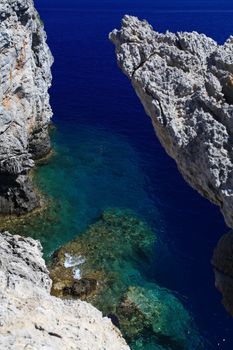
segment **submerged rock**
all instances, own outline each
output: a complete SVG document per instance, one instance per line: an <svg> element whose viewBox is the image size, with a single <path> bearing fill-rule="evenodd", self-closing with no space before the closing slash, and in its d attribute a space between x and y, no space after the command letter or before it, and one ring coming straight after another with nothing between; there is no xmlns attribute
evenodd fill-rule
<svg viewBox="0 0 233 350"><path fill-rule="evenodd" d="M102 316L101 312L96 309L88 303L80 301L62 300L50 295L51 283L48 270L42 257L41 246L39 242L32 239L19 236L13 236L6 232L0 234L0 348L5 350L22 349L34 349L69 350L75 349L80 350L96 349L101 350L105 349L114 350L130 350L121 335L119 330L111 323L110 319Z"/></svg>
<svg viewBox="0 0 233 350"><path fill-rule="evenodd" d="M65 245L54 254L53 260L50 270L50 275L53 281L52 293L65 298L79 298L90 302L113 320L118 325L131 346L135 350L143 349L151 343L151 349L202 349L200 338L191 317L178 298L174 296L172 292L162 289L158 285L149 283L142 276L140 267L147 266L153 254L155 235L147 225L132 212L127 210L111 209L105 211L97 222L89 226L88 230L73 241ZM79 270L78 276L74 271Z"/></svg>
<svg viewBox="0 0 233 350"><path fill-rule="evenodd" d="M229 233L222 236L215 250L213 255L212 262L214 268L215 276L215 284L217 289L222 293L223 297L222 302L227 311L233 316L233 236L232 232Z"/></svg>
<svg viewBox="0 0 233 350"><path fill-rule="evenodd" d="M167 152L176 162L179 169L186 181L208 199L219 206L229 227L233 227L233 144L232 140L233 126L233 37L229 38L224 45L219 45L213 40L203 34L182 32L174 33L167 32L163 34L157 32L145 21L141 21L135 17L125 16L122 21L122 29L111 32L110 37L116 48L117 61L121 69L129 78L147 113L151 118L156 134Z"/></svg>
<svg viewBox="0 0 233 350"><path fill-rule="evenodd" d="M63 289L64 296L65 294L80 298L82 297L86 297L94 292L96 292L95 291L97 287L97 280L89 278L80 278L80 280L73 282L69 288L69 286L65 286Z"/></svg>
<svg viewBox="0 0 233 350"><path fill-rule="evenodd" d="M1 73L0 96L0 180L1 184L0 195L0 213L9 214L19 214L27 212L39 205L39 198L33 189L29 172L33 168L35 160L44 156L49 152L51 147L48 132L48 127L52 113L50 108L48 90L51 84L51 74L50 69L53 59L46 42L46 35L41 21L32 0L1 0L0 9L0 67Z"/></svg>
<svg viewBox="0 0 233 350"><path fill-rule="evenodd" d="M65 245L54 253L52 265L50 269L50 274L53 281L53 293L58 296L65 296L69 290L72 295L75 287L83 285L83 288L87 287L83 294L85 299L97 302L99 295L103 301L103 292L106 299L111 300L111 305L107 301L105 312L109 314L119 301L120 295L128 281L129 275L136 280L141 278L137 268L143 262L147 263L155 240L155 235L143 221L142 221L129 210L109 209L104 212L99 220L88 228L85 232L74 240ZM94 295L88 295L95 291ZM92 288L89 288L91 284Z"/></svg>
<svg viewBox="0 0 233 350"><path fill-rule="evenodd" d="M199 345L197 342L198 337L191 317L180 301L169 291L152 284L146 287L129 287L124 296L122 301L117 309L117 314L122 328L127 335L128 339L137 339L138 347L141 342L141 345L148 343L144 338L146 338L150 342L152 341L165 349L187 349L202 348L201 339ZM190 340L187 342L187 337Z"/></svg>

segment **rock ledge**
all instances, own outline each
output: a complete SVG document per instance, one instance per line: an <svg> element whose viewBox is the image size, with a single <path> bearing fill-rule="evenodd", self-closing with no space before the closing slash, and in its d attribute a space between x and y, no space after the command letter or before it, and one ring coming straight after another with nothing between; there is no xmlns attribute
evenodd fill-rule
<svg viewBox="0 0 233 350"><path fill-rule="evenodd" d="M42 257L41 246L39 242L32 239L19 236L13 236L6 232L0 234L0 348L7 350L29 349L34 350L50 349L59 350L90 350L94 349L99 350L130 350L119 331L108 318L102 316L101 312L96 309L88 303L80 301L62 300L50 295L51 281L44 261Z"/></svg>

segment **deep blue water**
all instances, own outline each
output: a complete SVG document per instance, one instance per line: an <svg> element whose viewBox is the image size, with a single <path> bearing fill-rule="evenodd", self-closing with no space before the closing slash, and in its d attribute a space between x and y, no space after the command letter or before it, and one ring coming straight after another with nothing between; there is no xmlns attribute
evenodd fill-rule
<svg viewBox="0 0 233 350"><path fill-rule="evenodd" d="M214 280L210 262L213 250L221 234L227 231L219 210L202 198L185 183L178 172L175 164L165 153L156 138L150 122L128 81L117 67L113 46L108 40L108 34L114 27L119 27L122 16L127 13L145 18L159 31L194 30L208 34L221 43L232 33L233 21L233 3L225 0L217 1L121 0L117 1L71 0L37 0L36 4L43 19L48 36L48 42L55 58L53 69L53 86L51 90L51 101L54 113L54 121L57 131L53 141L63 157L63 163L57 162L49 172L51 193L67 199L65 210L70 218L70 226L61 233L62 237L43 237L51 242L48 249L54 250L62 240L66 241L74 237L72 226L84 229L106 207L125 207L133 209L143 216L158 233L162 242L150 270L145 271L149 279L178 292L195 316L199 328L208 341L210 349L224 349L231 350L233 346L233 327L232 320L226 313L220 303L221 298L214 286ZM64 168L58 170L62 163Z"/></svg>

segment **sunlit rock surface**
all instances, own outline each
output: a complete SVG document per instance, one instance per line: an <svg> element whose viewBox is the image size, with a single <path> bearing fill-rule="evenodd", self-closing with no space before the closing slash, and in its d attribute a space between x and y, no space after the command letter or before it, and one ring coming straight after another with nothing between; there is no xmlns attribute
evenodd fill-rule
<svg viewBox="0 0 233 350"><path fill-rule="evenodd" d="M229 227L233 227L233 153L232 149L233 121L233 38L231 37L221 46L203 34L182 32L174 33L167 32L163 34L157 32L145 21L141 21L135 17L125 16L122 21L122 26L120 30L115 30L109 35L116 48L116 54L118 63L123 72L128 76L147 113L151 118L155 130L158 137L168 154L175 160L180 171L189 184L212 202L219 206Z"/></svg>
<svg viewBox="0 0 233 350"><path fill-rule="evenodd" d="M213 40L203 34L182 32L175 33L167 32L163 34L157 32L145 21L140 21L137 17L125 16L122 21L122 26L120 30L113 30L109 37L115 46L118 65L131 81L134 88L153 124L156 134L166 151L176 162L179 170L187 182L202 195L220 207L228 226L233 227L233 37L229 38L223 45L219 45ZM225 270L226 260L231 272L233 271L233 265L226 242L232 240L231 235L224 237L219 243L213 259L217 287L223 295L223 303L227 310L233 314L233 287L231 278Z"/></svg>
<svg viewBox="0 0 233 350"><path fill-rule="evenodd" d="M50 142L48 132L48 127L52 113L50 108L48 90L51 83L51 74L50 69L53 59L46 42L46 37L41 20L35 8L32 0L1 0L0 7L0 129L0 213L12 214L20 214L31 210L39 205L39 198L33 190L29 172L34 167L34 160L45 156L50 150Z"/></svg>
<svg viewBox="0 0 233 350"><path fill-rule="evenodd" d="M42 257L41 246L39 242L32 239L19 236L13 236L6 232L0 234L0 348L5 350L34 349L69 350L73 349L82 350L102 349L117 350L129 350L129 348L118 330L109 319L102 316L101 312L96 309L88 303L80 301L62 300L50 295L51 283L48 270Z"/></svg>

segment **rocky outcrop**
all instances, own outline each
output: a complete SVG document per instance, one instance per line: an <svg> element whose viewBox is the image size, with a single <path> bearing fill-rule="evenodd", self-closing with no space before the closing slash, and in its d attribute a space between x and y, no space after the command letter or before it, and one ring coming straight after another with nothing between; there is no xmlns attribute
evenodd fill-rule
<svg viewBox="0 0 233 350"><path fill-rule="evenodd" d="M0 213L19 214L29 211L36 207L40 201L33 190L29 173L34 165L34 160L44 156L50 151L50 142L48 132L48 127L52 113L49 103L48 89L51 83L51 75L50 68L53 61L52 56L46 43L46 36L43 26L32 0L1 0L0 7L0 130Z"/></svg>
<svg viewBox="0 0 233 350"><path fill-rule="evenodd" d="M233 37L231 37L221 46L211 39L202 34L181 32L175 34L168 32L161 34L157 32L145 21L140 21L136 17L124 16L121 30L115 30L110 34L110 38L116 47L116 53L119 66L129 78L147 113L151 117L154 128L159 139L169 155L175 160L180 171L189 184L212 202L219 206L225 218L227 225L233 228L233 86Z"/></svg>
<svg viewBox="0 0 233 350"><path fill-rule="evenodd" d="M114 30L109 37L116 47L116 53L119 66L129 78L147 113L151 118L156 134L167 152L176 162L179 169L186 181L201 194L220 207L228 226L233 227L233 37L229 38L223 45L219 45L213 40L202 34L181 32L175 34L168 32L162 34L154 31L152 27L145 21L141 21L135 17L124 16L121 30ZM214 253L212 261L215 273L215 284L223 296L223 305L233 316L233 236L231 232L221 239Z"/></svg>
<svg viewBox="0 0 233 350"><path fill-rule="evenodd" d="M62 300L50 295L51 282L48 271L42 258L41 246L39 242L32 239L19 236L13 236L6 232L0 234L0 348L5 350L32 349L40 349L68 350L75 349L80 350L97 349L101 350L105 349L112 350L130 350L122 337L118 329L111 323L110 319L102 317L101 313L88 303L80 301Z"/></svg>

